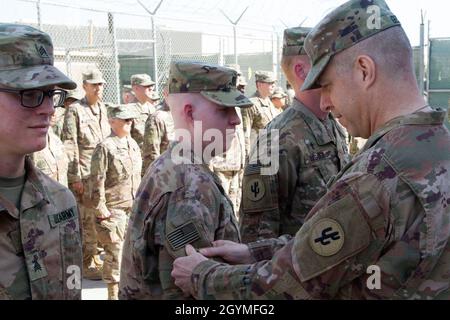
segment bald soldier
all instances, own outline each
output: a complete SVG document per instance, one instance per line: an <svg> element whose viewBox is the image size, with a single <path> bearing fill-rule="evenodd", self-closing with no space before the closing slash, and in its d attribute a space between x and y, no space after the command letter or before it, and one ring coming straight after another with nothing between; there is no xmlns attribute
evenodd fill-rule
<svg viewBox="0 0 450 320"><path fill-rule="evenodd" d="M205 254L220 254L229 262L240 265L230 266L211 261L188 247L189 256L175 260L173 274L177 285L198 298L213 297L247 299L270 298L299 299L449 299L450 222L448 200L450 196L450 133L444 126L446 111L428 107L417 85L412 62L412 48L399 22L383 0L364 1L352 0L332 11L313 29L306 39L304 47L313 65L302 88L306 90L321 87L321 106L323 111L331 111L348 130L351 135L369 139L359 154L334 179L327 194L318 201L293 239L281 246L274 240L247 245L215 243L217 247L206 250Z"/></svg>
<svg viewBox="0 0 450 320"><path fill-rule="evenodd" d="M250 106L251 102L236 89L237 74L234 70L217 66L194 62L173 62L170 67L168 100L175 125L177 141L151 165L141 183L133 208L124 246L119 295L120 299L177 299L188 298L176 287L170 274L175 257L185 256L184 246L189 243L198 248L210 245L215 240L225 240L240 241L239 232L231 203L222 187L219 179L209 169L207 164L210 158L227 150L227 135L232 135L240 121L234 108ZM210 144L209 133L215 137L214 143Z"/></svg>
<svg viewBox="0 0 450 320"><path fill-rule="evenodd" d="M155 109L153 97L155 83L148 74L136 74L131 76L131 83L133 91L137 101L134 105L139 116L134 120L132 129L131 134L133 138L138 144L142 151L145 128L145 124L149 116L155 112Z"/></svg>
<svg viewBox="0 0 450 320"><path fill-rule="evenodd" d="M81 299L81 271L82 261L80 224L76 202L71 192L65 187L47 176L37 169L27 155L45 148L50 127L50 118L54 112L54 106L61 106L67 92L61 89L75 89L76 84L53 66L54 60L52 40L49 35L27 25L7 24L0 23L0 32L0 160L0 300L8 299L15 300L66 300Z"/></svg>
<svg viewBox="0 0 450 320"><path fill-rule="evenodd" d="M91 167L91 159L95 147L109 135L111 131L108 121L106 107L102 100L105 81L101 72L97 69L93 69L83 73L83 88L85 92L85 97L81 100L69 106L65 115L62 138L69 161L68 179L69 187L74 193L77 198L82 219L83 243L83 276L88 279L95 280L100 280L102 272L102 262L98 256L97 243L97 235L95 227L95 221L96 211L89 208L90 197L89 182Z"/></svg>
<svg viewBox="0 0 450 320"><path fill-rule="evenodd" d="M90 181L91 185L91 204L96 213L96 228L99 241L105 251L102 278L108 285L108 300L118 300L118 285L120 278L120 268L122 249L128 218L131 213L131 207L141 180L141 155L138 145L130 135L132 122L138 115L134 110L125 105L108 107L108 116L112 134L96 146L92 157Z"/></svg>
<svg viewBox="0 0 450 320"><path fill-rule="evenodd" d="M298 27L285 30L281 65L287 79L293 86L296 94L291 107L275 119L266 127L267 131L258 139L250 157L251 163L246 166L243 181L243 196L240 217L240 231L244 243L266 238L275 238L285 234L294 236L304 222L307 215L317 202L327 192L327 182L337 174L349 161L344 131L329 112L320 109L320 89L303 92L300 90L311 67L304 48L304 41L310 29ZM271 175L265 173L264 168L276 165L271 162L263 165L264 159L259 158L259 152L266 140L269 145L274 142L273 131L278 134L279 155L276 159L279 169ZM258 187L259 193L254 192Z"/></svg>
<svg viewBox="0 0 450 320"><path fill-rule="evenodd" d="M273 72L265 71L256 71L255 76L256 86L257 90L250 99L254 105L250 108L242 109L242 120L246 142L246 154L249 155L252 146L256 140L259 130L263 129L266 125L282 112L276 108L271 101L270 97L274 92L276 79Z"/></svg>

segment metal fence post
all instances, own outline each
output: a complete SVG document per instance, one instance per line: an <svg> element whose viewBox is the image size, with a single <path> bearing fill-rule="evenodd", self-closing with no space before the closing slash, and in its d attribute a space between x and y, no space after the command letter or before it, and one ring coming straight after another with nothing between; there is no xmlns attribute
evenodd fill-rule
<svg viewBox="0 0 450 320"><path fill-rule="evenodd" d="M114 16L112 13L108 13L108 20L109 30L111 34L112 45L113 51L114 71L115 99L117 104L121 103L120 102L120 90L119 69L119 64L118 55L117 44L116 31L114 21Z"/></svg>
<svg viewBox="0 0 450 320"><path fill-rule="evenodd" d="M38 27L41 31L42 30L42 26L41 11L41 0L38 0L36 3L37 13L37 17Z"/></svg>

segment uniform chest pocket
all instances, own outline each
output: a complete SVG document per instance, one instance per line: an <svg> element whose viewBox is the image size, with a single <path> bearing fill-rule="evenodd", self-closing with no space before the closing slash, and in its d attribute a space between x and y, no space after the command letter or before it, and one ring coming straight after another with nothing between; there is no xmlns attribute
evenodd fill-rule
<svg viewBox="0 0 450 320"><path fill-rule="evenodd" d="M337 156L337 151L334 149L326 149L322 150L313 150L305 157L305 161L303 171L309 175L318 174L321 176L323 181L325 185L331 179L339 172L339 160Z"/></svg>
<svg viewBox="0 0 450 320"><path fill-rule="evenodd" d="M131 170L132 166L131 160L128 154L125 150L117 150L117 151L114 157L111 161L109 165L109 170L111 174L111 176L113 176L120 180L125 180L129 178L131 174Z"/></svg>
<svg viewBox="0 0 450 320"><path fill-rule="evenodd" d="M91 119L81 119L80 126L80 131L79 135L80 135L84 143L88 144L92 144L95 148L94 143L95 145L97 141L96 138L96 132L95 127L99 125L97 124L96 124L95 120Z"/></svg>

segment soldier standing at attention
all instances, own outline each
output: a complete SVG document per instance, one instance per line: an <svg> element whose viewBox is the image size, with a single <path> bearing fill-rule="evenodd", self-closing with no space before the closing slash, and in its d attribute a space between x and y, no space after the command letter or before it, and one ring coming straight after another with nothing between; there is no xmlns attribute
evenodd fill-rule
<svg viewBox="0 0 450 320"><path fill-rule="evenodd" d="M95 226L95 222L96 212L89 208L90 197L89 182L92 155L95 147L109 135L111 131L107 117L107 111L105 105L102 101L103 92L105 81L101 72L96 69L83 73L83 88L85 92L85 97L80 101L70 105L66 112L64 122L62 138L69 161L68 181L69 187L77 198L82 219L83 245L83 276L88 279L95 280L101 280L102 269L101 271L102 262L98 255L97 244L97 236Z"/></svg>
<svg viewBox="0 0 450 320"><path fill-rule="evenodd" d="M274 93L276 78L272 72L264 71L255 71L255 78L257 90L250 99L254 105L250 108L242 109L242 120L246 142L246 154L249 155L251 148L256 140L259 130L263 129L272 120L282 112L276 108L271 101L270 96Z"/></svg>
<svg viewBox="0 0 450 320"><path fill-rule="evenodd" d="M236 89L237 72L233 70L214 65L192 62L173 62L170 69L168 102L174 119L177 141L150 166L140 185L133 209L123 251L119 298L124 299L181 299L187 297L176 287L170 274L174 258L185 255L184 246L189 243L199 248L210 245L214 240L224 239L240 241L238 228L231 203L222 187L219 179L209 169L207 164L210 157L228 150L226 134L232 134L236 125L241 123L234 108L250 106L251 102ZM210 146L209 139L201 137L211 131L216 134L213 147L217 150L210 155L206 154ZM196 136L199 130L202 136Z"/></svg>
<svg viewBox="0 0 450 320"><path fill-rule="evenodd" d="M0 156L0 299L22 300L26 299L47 300L66 300L81 299L81 268L82 262L80 224L76 202L71 192L65 187L51 179L35 167L27 155L45 148L50 127L50 118L54 111L54 106L62 105L67 91L56 88L75 89L76 84L53 66L53 45L49 35L34 28L24 25L1 23L0 28Z"/></svg>
<svg viewBox="0 0 450 320"><path fill-rule="evenodd" d="M317 202L327 192L327 182L337 174L349 161L344 131L328 111L322 111L320 107L320 89L303 92L300 90L311 67L304 48L304 41L310 29L298 27L285 30L281 65L287 80L293 85L296 94L290 107L268 125L266 134L259 137L256 144L258 148L253 148L250 157L251 162L246 166L243 181L243 196L240 217L240 228L242 241L246 243L266 238L275 238L286 234L293 236L301 227L307 215ZM272 163L263 164L257 153L266 138L268 144L273 142L272 130L278 132L279 140L278 171L265 176L263 168L276 165Z"/></svg>
<svg viewBox="0 0 450 320"><path fill-rule="evenodd" d="M48 130L47 145L43 150L31 154L31 158L36 166L38 168L45 174L66 187L68 187L68 182L67 178L68 172L68 158L63 144L60 138L55 134L53 130ZM51 116L50 125L52 129L57 125L56 112ZM65 109L60 107L56 109Z"/></svg>
<svg viewBox="0 0 450 320"><path fill-rule="evenodd" d="M153 103L153 95L154 91L155 83L148 74L136 74L131 76L131 81L132 89L137 100L135 104L136 111L138 112L139 116L134 120L132 129L131 134L133 138L138 144L142 151L145 129L145 124L149 116L155 112L155 107Z"/></svg>
<svg viewBox="0 0 450 320"><path fill-rule="evenodd" d="M130 135L132 122L134 118L138 116L136 112L125 105L108 108L109 123L112 131L111 135L97 145L92 157L90 181L92 206L97 214L96 219L96 228L99 241L105 251L105 257L103 267L103 279L108 285L108 300L118 300L118 285L120 278L120 266L123 242L129 215L131 214L131 209L141 178L141 155L138 145Z"/></svg>
<svg viewBox="0 0 450 320"><path fill-rule="evenodd" d="M149 116L145 124L145 130L142 151L143 164L142 169L142 176L144 176L147 169L157 158L169 148L170 143L174 141L174 127L173 118L168 103L167 105L168 87L165 87L163 93L164 97L163 101L154 113Z"/></svg>
<svg viewBox="0 0 450 320"><path fill-rule="evenodd" d="M293 239L284 243L278 239L263 241L256 245L229 244L208 249L204 254L218 254L237 266L224 265L207 259L188 245L188 256L175 261L173 274L176 284L197 298L214 297L242 299L282 298L287 299L450 299L449 263L450 257L450 183L450 133L444 125L446 113L442 108L434 109L427 105L418 87L413 66L411 45L398 20L383 0L351 0L331 12L310 32L305 41L305 48L312 66L301 89L308 90L321 87L321 107L324 112L331 111L348 130L350 135L369 139L363 148L330 184L328 193L318 201Z"/></svg>

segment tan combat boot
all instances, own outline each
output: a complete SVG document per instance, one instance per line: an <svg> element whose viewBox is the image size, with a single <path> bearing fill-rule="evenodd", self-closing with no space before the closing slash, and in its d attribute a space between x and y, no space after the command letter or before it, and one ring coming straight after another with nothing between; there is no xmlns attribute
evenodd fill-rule
<svg viewBox="0 0 450 320"><path fill-rule="evenodd" d="M91 256L91 257L84 261L83 262L83 276L85 279L94 280L102 280L102 273L103 271L102 264L98 263L98 260L101 260L100 259L96 259L95 256Z"/></svg>
<svg viewBox="0 0 450 320"><path fill-rule="evenodd" d="M118 295L119 287L118 283L108 283L108 300L118 300Z"/></svg>

